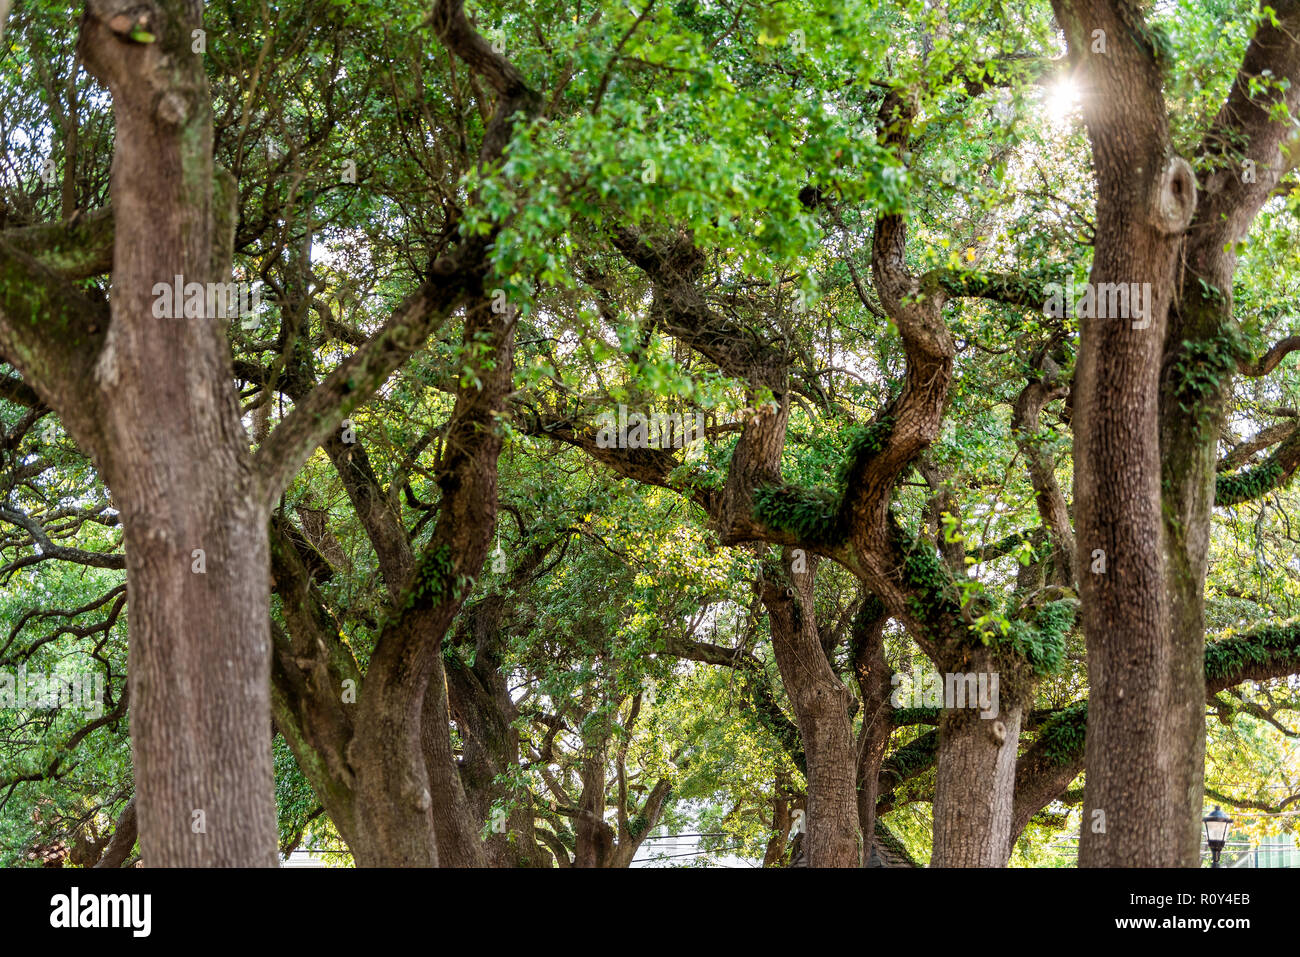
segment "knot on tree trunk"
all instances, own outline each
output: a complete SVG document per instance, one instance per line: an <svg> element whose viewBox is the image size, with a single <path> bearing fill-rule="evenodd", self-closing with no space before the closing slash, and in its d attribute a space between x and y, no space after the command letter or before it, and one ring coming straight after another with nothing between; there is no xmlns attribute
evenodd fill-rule
<svg viewBox="0 0 1300 957"><path fill-rule="evenodd" d="M137 2L137 0L92 0L88 5L89 12L108 26L111 31L122 37L128 37L132 32L142 30L147 31L156 25L155 12L151 4Z"/></svg>
<svg viewBox="0 0 1300 957"><path fill-rule="evenodd" d="M1000 721L994 720L990 726L990 732L991 738L999 747L1005 743L1007 734L1005 725Z"/></svg>
<svg viewBox="0 0 1300 957"><path fill-rule="evenodd" d="M1196 182L1195 175L1189 163L1181 157L1173 156L1167 162L1158 180L1152 218L1154 227L1166 235L1177 234L1186 229L1194 215L1196 204Z"/></svg>

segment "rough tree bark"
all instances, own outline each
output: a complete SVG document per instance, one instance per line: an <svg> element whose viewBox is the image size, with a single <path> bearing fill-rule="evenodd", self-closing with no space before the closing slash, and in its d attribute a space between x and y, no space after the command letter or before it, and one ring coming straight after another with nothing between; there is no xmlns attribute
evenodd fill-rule
<svg viewBox="0 0 1300 957"><path fill-rule="evenodd" d="M439 646L439 655L434 659L432 672L425 692L421 725L423 755L428 775L432 805L432 821L439 865L445 867L485 867L488 862L476 823L483 818L474 813L465 792L449 736L450 716L446 676Z"/></svg>
<svg viewBox="0 0 1300 957"><path fill-rule="evenodd" d="M272 505L304 460L418 348L467 293L480 298L490 237L473 237L428 264L426 281L399 306L387 323L296 404L251 457L242 427L223 327L200 316L163 320L152 315L155 283L225 281L232 256L235 184L213 168L211 119L204 67L192 48L192 30L201 28L201 5L191 0L90 0L81 27L81 59L112 94L116 124L111 210L97 211L78 223L36 225L0 240L0 351L94 460L121 505L130 596L132 721L142 853L148 865L275 865L275 828L270 753L270 658L267 523ZM471 29L459 2L441 2L431 21L443 42L490 84L498 97L480 149L484 163L500 157L518 114L536 115L539 103L516 69ZM111 309L81 293L69 280L97 273L112 264ZM112 260L97 246L64 256L58 247L81 239L112 241ZM28 253L52 249L51 267ZM299 666L290 656L276 656L282 669Z"/></svg>
<svg viewBox="0 0 1300 957"><path fill-rule="evenodd" d="M1214 158L1216 167L1205 177L1197 209L1182 250L1180 293L1170 313L1161 373L1160 432L1169 641L1169 718L1177 745L1189 749L1194 759L1176 764L1172 816L1184 826L1176 836L1178 861L1192 865L1199 857L1202 813L1205 728L1202 656L1205 630L1204 595L1215 488L1217 446L1238 357L1234 355L1233 290L1238 244L1245 238L1258 211L1297 159L1295 132L1288 118L1300 105L1300 5L1292 0L1270 3L1277 19L1262 16L1228 97L1202 143L1202 155ZM1208 391L1196 395L1186 381L1191 367L1210 380ZM1282 88L1260 80L1269 73Z"/></svg>
<svg viewBox="0 0 1300 957"><path fill-rule="evenodd" d="M1088 774L1080 849L1082 866L1176 866L1184 863L1185 800L1176 797L1174 782L1185 779L1187 763L1201 761L1189 728L1172 715L1176 695L1169 685L1175 649L1170 634L1160 486L1161 468L1158 429L1159 372L1179 239L1194 214L1197 187L1189 164L1173 153L1154 44L1137 5L1126 0L1055 0L1054 8L1068 40L1070 58L1082 83L1083 112L1092 147L1097 188L1097 235L1090 279L1094 292L1103 284L1137 283L1150 291L1149 316L1082 317L1073 414L1076 538L1091 699L1087 730Z"/></svg>
<svg viewBox="0 0 1300 957"><path fill-rule="evenodd" d="M357 863L363 866L433 866L438 863L429 775L422 737L425 690L437 674L436 695L445 696L445 680L440 675L442 641L488 551L497 508L497 460L503 442L499 418L513 386L513 337L517 314L511 307L497 314L486 297L468 308L463 338L474 374L462 380L445 444L446 451L439 480L442 494L438 519L398 613L378 639L357 705L356 732L346 756L356 775ZM448 750L434 749L444 760L451 758Z"/></svg>
<svg viewBox="0 0 1300 957"><path fill-rule="evenodd" d="M1017 746L1024 705L1009 693L1011 684L994 655L975 652L957 671L988 675L998 671L1007 691L1001 691L1000 711L996 718L983 718L975 708L944 708L940 716L937 770L934 799L934 836L931 867L1005 867L1010 851Z"/></svg>
<svg viewBox="0 0 1300 957"><path fill-rule="evenodd" d="M857 742L857 767L856 776L859 833L868 839L875 834L876 806L880 793L879 778L889 739L894 728L891 703L892 673L884 654L883 630L887 617L882 604L872 596L868 596L854 618L851 637L851 659L862 702L862 723ZM864 867L870 856L869 851L863 855Z"/></svg>
<svg viewBox="0 0 1300 957"><path fill-rule="evenodd" d="M111 325L95 368L103 437L95 459L120 504L126 545L130 625L131 722L142 856L147 865L276 865L276 830L270 743L267 512L240 419L223 324L203 318L158 319L153 313L154 285L180 275L185 283L224 280L221 243L215 244L211 116L203 61L190 50L191 30L201 27L201 6L186 2L129 3L124 0L91 0L84 18L79 48L88 69L113 95L116 137L111 187L115 222ZM229 208L214 211L229 221Z"/></svg>
<svg viewBox="0 0 1300 957"><path fill-rule="evenodd" d="M809 867L858 867L861 863L856 789L857 763L849 709L849 692L828 661L818 632L813 599L816 556L805 556L806 571L786 572L796 564L791 549L785 549L781 567L767 567L761 585L761 597L769 616L774 655L798 724L806 758L807 776L807 836L805 846Z"/></svg>
<svg viewBox="0 0 1300 957"><path fill-rule="evenodd" d="M447 679L451 708L464 743L460 774L472 814L472 819L481 822L490 820L492 804L502 794L497 778L520 763L520 736L513 723L520 716L511 698L506 674L501 667L505 637L501 632L502 619L508 603L504 592L497 590L461 614L464 624L456 638L474 647L472 666L457 660L448 663ZM504 795L511 805L503 832L494 829L487 838L485 852L491 866L546 866L550 856L537 845L531 797L526 792ZM514 593L533 574L549 549L549 545L528 551L513 572L505 589Z"/></svg>

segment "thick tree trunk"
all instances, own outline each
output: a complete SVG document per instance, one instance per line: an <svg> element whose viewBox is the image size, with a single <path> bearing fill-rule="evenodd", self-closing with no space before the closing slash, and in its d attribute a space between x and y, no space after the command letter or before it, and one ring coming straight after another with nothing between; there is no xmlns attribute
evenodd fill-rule
<svg viewBox="0 0 1300 957"><path fill-rule="evenodd" d="M672 790L670 782L661 778L654 786L641 807L641 814L644 819L644 827L634 835L628 831L626 820L620 820L619 839L609 863L611 867L628 868L648 836L659 825L668 798ZM626 801L626 793L622 797Z"/></svg>
<svg viewBox="0 0 1300 957"><path fill-rule="evenodd" d="M131 726L143 861L149 866L276 865L276 833L270 741L268 582L264 515L252 502L225 503L215 489L197 501L198 468L145 469L148 458L143 449L124 475L117 468L110 472L124 515L130 607L129 675L131 686ZM188 507L157 514L160 497L152 493L141 503L132 492L140 487L188 488ZM192 549L202 549L205 572L193 571ZM149 399L135 406L143 423ZM118 447L125 452L133 447L123 436ZM227 495L234 481L219 490Z"/></svg>
<svg viewBox="0 0 1300 957"><path fill-rule="evenodd" d="M940 719L934 802L932 867L1005 867L1010 851L1017 747L1023 710L1019 704L1002 699L997 718L982 718L977 708L945 708Z"/></svg>
<svg viewBox="0 0 1300 957"><path fill-rule="evenodd" d="M512 805L501 830L491 829L484 848L489 866L497 867L531 867L548 866L550 856L538 846L533 824L534 817L529 792L507 793L497 783L500 774L519 765L519 736L512 723L517 714L510 699L505 677L501 672L495 637L480 635L473 668L460 663L451 663L446 674L452 708L465 745L459 773L472 819L480 823L491 820L493 802L502 797ZM475 608L473 616L473 630L495 626L480 619L482 608ZM484 600L493 603L495 595Z"/></svg>
<svg viewBox="0 0 1300 957"><path fill-rule="evenodd" d="M1168 745L1177 759L1169 766L1171 792L1168 813L1174 828L1171 836L1173 861L1179 866L1194 866L1199 858L1204 798L1205 708L1206 699L1204 665L1205 633L1204 595L1215 488L1215 467L1226 393L1230 390L1231 376L1223 369L1221 387L1194 407L1190 415L1182 408L1177 383L1170 383L1172 362L1167 364L1161 419L1162 482L1167 593L1166 609L1169 646L1166 664L1169 695L1167 703ZM1195 298L1193 308L1209 309L1210 304L1200 301L1200 291L1183 290ZM1205 332L1203 323L1194 331L1186 328L1179 336L1200 338Z"/></svg>
<svg viewBox="0 0 1300 957"><path fill-rule="evenodd" d="M1085 85L1084 112L1092 146L1097 184L1097 238L1090 281L1099 305L1110 283L1140 291L1148 308L1111 315L1109 307L1080 318L1081 339L1074 389L1075 516L1083 626L1087 644L1090 693L1087 732L1087 782L1080 848L1081 866L1173 866L1184 863L1185 799L1176 795L1187 762L1200 761L1182 715L1175 711L1170 681L1175 648L1170 633L1161 497L1161 462L1158 430L1160 362L1170 302L1178 238L1191 220L1196 200L1195 176L1186 162L1172 154L1159 68L1148 29L1137 6L1101 0L1053 0ZM1096 29L1108 40L1102 53L1093 49Z"/></svg>
<svg viewBox="0 0 1300 957"><path fill-rule="evenodd" d="M581 779L583 784L574 821L575 837L575 849L573 866L583 868L607 867L614 853L614 831L604 820L606 784L604 734L598 732L595 741L584 742L584 752L581 764Z"/></svg>
<svg viewBox="0 0 1300 957"><path fill-rule="evenodd" d="M857 800L859 833L863 835L873 834L877 817L877 805L880 795L879 778L887 745L890 726L877 720L861 731L858 741ZM863 866L867 866L869 853L863 853Z"/></svg>
<svg viewBox="0 0 1300 957"><path fill-rule="evenodd" d="M778 867L784 859L792 823L792 811L793 800L785 794L790 783L778 776L774 789L775 793L772 799L773 814L772 821L772 833L766 845L762 867L767 868Z"/></svg>
<svg viewBox="0 0 1300 957"><path fill-rule="evenodd" d="M1172 248L1145 228L1121 228L1124 215L1106 219L1104 206L1101 223L1121 221L1100 230L1092 283L1149 281L1154 291L1151 329L1133 329L1127 320L1083 321L1075 403L1075 492L1083 627L1087 644L1090 697L1087 737L1088 773L1079 862L1086 866L1174 866L1182 863L1180 834L1187 823L1178 818L1186 802L1175 797L1171 783L1182 776L1179 765L1200 759L1193 741L1178 740L1185 724L1171 707L1170 684L1174 646L1170 636L1160 493L1161 466L1156 428L1159 351L1171 286ZM1124 158L1125 176L1136 166L1163 164L1159 156Z"/></svg>
<svg viewBox="0 0 1300 957"><path fill-rule="evenodd" d="M774 653L803 741L807 770L807 860L811 867L856 867L861 865L856 787L857 762L849 712L849 692L831 667L821 643L816 624L813 595L816 558L807 555L807 571L792 573L785 571L793 565L792 549L784 549L782 568L769 570L763 580L761 597L769 615Z"/></svg>
<svg viewBox="0 0 1300 957"><path fill-rule="evenodd" d="M353 735L352 717L362 677L353 657L340 641L335 620L327 613L314 586L314 577L324 573L325 561L294 527L277 513L270 522L270 546L273 583L287 628L272 627L272 706L276 725L343 840L355 851L354 776L346 761L345 750Z"/></svg>
<svg viewBox="0 0 1300 957"><path fill-rule="evenodd" d="M879 796L879 778L889 738L893 730L891 695L891 672L884 655L883 628L888 619L883 607L874 596L869 596L853 621L851 650L855 676L862 701L862 724L857 743L857 800L859 832L865 838L875 834L876 807ZM863 865L868 864L870 843L863 855Z"/></svg>
<svg viewBox="0 0 1300 957"><path fill-rule="evenodd" d="M275 631L275 656L272 673L276 721L327 813L357 858L385 862L395 842L385 837L377 846L374 833L359 831L355 775L346 758L348 744L355 736L352 718L356 706L342 694L350 678L353 692L361 686L361 676L351 656L338 646L329 620L311 583L311 567L324 566L319 555L285 523L272 521L273 570L276 590L281 596L288 632ZM441 659L434 658L434 673L426 690L420 727L425 766L428 772L431 809L428 823L423 815L413 815L407 823L423 833L431 824L439 863L444 866L484 866L478 828L481 821L466 800L448 734L449 718ZM404 755L395 773L401 774L411 761ZM414 843L423 846L423 837L418 834Z"/></svg>
<svg viewBox="0 0 1300 957"><path fill-rule="evenodd" d="M345 769L345 776L339 776L343 751L323 742L319 736L321 729L332 727L332 721L320 698L304 698L286 693L286 679L278 654L272 662L272 707L276 725L290 748L304 776L311 785L323 809L344 842L355 855L356 836L354 828L355 814L351 772ZM337 692L330 697L338 698Z"/></svg>
<svg viewBox="0 0 1300 957"><path fill-rule="evenodd" d="M434 661L434 673L425 694L425 714L422 724L423 744L433 802L432 816L440 866L446 867L484 867L488 864L483 843L479 836L479 826L483 818L475 813L466 795L449 736L450 718L446 677L441 658Z"/></svg>
<svg viewBox="0 0 1300 957"><path fill-rule="evenodd" d="M1281 0L1261 17L1229 96L1203 142L1202 154L1209 159L1206 185L1183 247L1180 297L1171 311L1162 372L1160 435L1162 453L1166 559L1168 570L1170 720L1174 746L1190 751L1193 759L1176 763L1173 799L1182 828L1176 836L1180 863L1192 865L1198 860L1204 795L1204 594L1215 487L1217 445L1235 370L1233 292L1238 249L1258 211L1297 159L1294 125L1287 119L1300 104L1300 2ZM1272 74L1278 81L1261 91L1257 78ZM1201 390L1188 390L1186 378L1193 368Z"/></svg>
<svg viewBox="0 0 1300 957"><path fill-rule="evenodd" d="M439 480L442 496L437 523L401 602L401 611L378 638L357 709L356 734L348 749L349 762L356 771L357 861L362 866L435 866L438 861L429 770L425 760L424 699L431 679L436 681L435 693L446 693L441 659L442 641L486 557L497 512L497 463L502 444L501 417L513 383L513 336L517 314L511 309L497 314L484 298L468 307L463 334L468 356L447 436ZM440 730L430 727L429 733L450 734L439 703L434 703ZM439 745L433 750L448 761L451 754ZM466 854L463 832L454 842ZM437 772L442 784L447 769L443 765ZM459 829L466 823L442 821ZM442 805L439 816L452 810Z"/></svg>
<svg viewBox="0 0 1300 957"><path fill-rule="evenodd" d="M146 865L276 865L276 829L271 757L269 593L266 521L234 392L223 323L200 317L168 319L154 316L154 284L220 279L222 249L214 253L213 177L210 112L203 63L190 50L190 29L200 25L198 5L174 1L145 4L93 0L79 45L88 68L113 94L116 134L111 190L115 220L112 321L95 373L105 418L99 464L122 509L130 600L131 723L142 856ZM141 44L127 35L142 21L157 41Z"/></svg>
<svg viewBox="0 0 1300 957"><path fill-rule="evenodd" d="M381 642L369 664L368 674L359 704L356 734L348 750L349 761L356 774L356 841L353 852L358 866L434 867L439 864L435 835L430 784L421 745L423 701L433 669L431 654L417 642Z"/></svg>

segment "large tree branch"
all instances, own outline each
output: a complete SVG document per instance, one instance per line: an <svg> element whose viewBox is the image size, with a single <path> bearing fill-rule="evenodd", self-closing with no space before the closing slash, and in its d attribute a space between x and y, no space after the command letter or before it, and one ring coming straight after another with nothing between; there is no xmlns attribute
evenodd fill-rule
<svg viewBox="0 0 1300 957"><path fill-rule="evenodd" d="M1084 746L1087 715L1086 700L1062 709L1044 723L1034 744L1025 750L1017 762L1012 827L1012 840L1021 833L1033 816L1062 794L1083 769L1085 762Z"/></svg>
<svg viewBox="0 0 1300 957"><path fill-rule="evenodd" d="M1290 336L1283 339L1270 348L1263 356L1253 361L1238 357L1237 364L1238 371L1242 374L1251 377L1261 377L1266 375L1274 369L1286 355L1300 348L1300 336Z"/></svg>
<svg viewBox="0 0 1300 957"><path fill-rule="evenodd" d="M9 787L18 783L51 780L60 776L81 742L92 733L102 727L114 725L125 717L128 705L129 693L128 687L124 686L115 707L82 726L65 740L51 750L52 758L34 771L26 773L18 772L0 777L0 788Z"/></svg>
<svg viewBox="0 0 1300 957"><path fill-rule="evenodd" d="M1271 491L1285 486L1291 480L1300 464L1300 428L1293 428L1289 434L1265 460L1259 464L1239 472L1216 475L1214 505L1219 506L1234 505L1259 498Z"/></svg>
<svg viewBox="0 0 1300 957"><path fill-rule="evenodd" d="M129 857L136 844L138 833L135 795L133 794L117 818L113 835L99 860L93 866L97 868L119 868Z"/></svg>
<svg viewBox="0 0 1300 957"><path fill-rule="evenodd" d="M742 648L730 648L696 640L675 634L668 634L665 639L665 653L684 659L732 668L742 675L746 684L745 700L755 717L772 733L801 771L806 772L806 757L798 728L781 708L772 692L771 683L761 662Z"/></svg>
<svg viewBox="0 0 1300 957"><path fill-rule="evenodd" d="M705 257L687 233L680 233L674 239L656 242L634 229L620 228L613 232L611 240L628 261L643 271L654 283L655 298L653 311L665 330L705 357L726 374L755 385L777 389L782 387L787 363L782 353L713 310L695 284L705 265Z"/></svg>
<svg viewBox="0 0 1300 957"><path fill-rule="evenodd" d="M1236 444L1232 448L1216 465L1216 472L1232 471L1247 463L1254 454L1285 440L1296 431L1297 425L1293 422L1279 422L1266 427L1251 437Z"/></svg>
<svg viewBox="0 0 1300 957"><path fill-rule="evenodd" d="M954 342L941 313L948 294L939 287L925 289L906 266L907 226L902 215L891 213L878 217L873 238L873 274L882 304L900 333L907 360L904 388L870 425L856 434L848 449L843 492L835 524L852 542L856 572L897 621L904 624L930 655L949 632L965 630L964 615L944 615L945 626L942 632L932 630L939 619L921 621L917 615L916 588L920 581L907 570L914 565L914 555L930 564L924 546L910 548L889 508L894 486L903 472L940 433L956 351ZM913 107L893 93L881 107L880 120L883 142L901 153L909 139ZM935 558L937 581L949 578ZM933 606L935 612L952 604L944 599Z"/></svg>
<svg viewBox="0 0 1300 957"><path fill-rule="evenodd" d="M514 118L521 113L530 120L540 113L542 102L541 96L528 86L521 71L502 54L498 53L471 25L464 11L464 0L436 0L428 19L442 43L490 85L498 95L498 100L481 145L480 164L484 166L500 159L510 139Z"/></svg>
<svg viewBox="0 0 1300 957"><path fill-rule="evenodd" d="M333 434L323 446L336 470L352 505L374 549L390 596L396 598L408 580L414 559L410 535L402 521L401 509L395 498L386 494L374 472L373 467L362 443L345 443L339 435Z"/></svg>
<svg viewBox="0 0 1300 957"><path fill-rule="evenodd" d="M114 220L111 208L102 208L64 222L44 223L0 231L0 240L9 244L14 249L29 255L52 272L66 279L81 279L106 274L113 268Z"/></svg>
<svg viewBox="0 0 1300 957"><path fill-rule="evenodd" d="M66 280L24 252L0 238L0 354L21 372L25 381L49 407L58 409L66 429L88 450L97 449L96 396L93 373L94 363L109 326L108 305L87 299Z"/></svg>
<svg viewBox="0 0 1300 957"><path fill-rule="evenodd" d="M56 544L49 537L42 523L34 517L0 505L0 519L25 529L31 536L33 542L39 549L39 554L25 556L12 562L0 569L2 574L46 560L60 560L91 567L114 569L125 569L125 556L119 553L101 553Z"/></svg>
<svg viewBox="0 0 1300 957"><path fill-rule="evenodd" d="M644 484L664 488L681 494L712 515L719 503L718 493L675 478L672 474L680 464L676 453L671 449L603 447L598 441L597 430L591 426L561 415L534 412L525 419L524 429L528 434L543 436L581 450L593 459L605 465L618 474Z"/></svg>
<svg viewBox="0 0 1300 957"><path fill-rule="evenodd" d="M1085 735L1087 704L1084 700L1064 709L1045 723L1036 742L1021 755L1017 765L1013 839L1036 813L1060 795L1085 767ZM1241 634L1220 638L1207 643L1204 656L1207 695L1213 695L1248 680L1267 681L1300 673L1300 623L1290 623L1263 626Z"/></svg>
<svg viewBox="0 0 1300 957"><path fill-rule="evenodd" d="M39 395L29 386L20 379L13 376L0 377L0 399L24 406L30 409L44 408Z"/></svg>
<svg viewBox="0 0 1300 957"><path fill-rule="evenodd" d="M1292 117L1300 102L1300 3L1295 0L1269 0L1261 5L1254 33L1227 98L1201 144L1201 152L1219 167L1205 177L1203 192L1190 232L1194 246L1212 256L1243 237L1258 211L1283 176L1300 158ZM1188 252L1195 269L1198 252L1194 249Z"/></svg>
<svg viewBox="0 0 1300 957"><path fill-rule="evenodd" d="M755 403L748 413L731 460L723 491L706 506L724 544L735 544L749 540L780 541L799 544L755 515L755 489L781 484L780 463L790 408L790 373L788 352L725 318L711 308L696 285L707 259L685 231L670 239L655 240L632 228L615 228L611 241L631 263L641 269L653 281L654 297L651 309L657 325L719 367L723 372L745 382Z"/></svg>
<svg viewBox="0 0 1300 957"><path fill-rule="evenodd" d="M1076 542L1065 497L1056 478L1056 465L1054 456L1044 448L1038 436L1042 409L1048 402L1066 395L1069 391L1063 383L1060 369L1045 349L1039 354L1037 366L1040 375L1032 379L1018 397L1013 414L1012 427L1018 447L1027 459L1029 476L1040 516L1054 547L1054 566L1056 583L1074 588Z"/></svg>
<svg viewBox="0 0 1300 957"><path fill-rule="evenodd" d="M342 435L336 431L323 442L323 446L375 551L391 598L397 598L406 583L414 560L410 534L403 524L398 496L386 494L377 477L363 443L353 435L353 441L345 442ZM307 363L293 363L277 381L278 389L297 402L309 394L313 386ZM256 363L238 362L235 371L240 378L265 385L273 379L271 373Z"/></svg>
<svg viewBox="0 0 1300 957"><path fill-rule="evenodd" d="M877 819L895 807L897 803L896 791L899 785L917 776L933 766L937 756L939 737L937 731L933 730L925 733L888 755L881 765L879 781L880 796L876 808Z"/></svg>
<svg viewBox="0 0 1300 957"><path fill-rule="evenodd" d="M484 264L463 265L456 259L441 258L434 264L435 278L406 299L386 324L293 408L255 453L255 461L261 473L263 499L272 505L312 451L338 429L343 419L360 406L449 318L451 312L466 294L480 293Z"/></svg>
<svg viewBox="0 0 1300 957"><path fill-rule="evenodd" d="M430 279L402 305L391 319L296 407L276 428L255 455L263 480L263 496L273 503L312 450L338 428L340 421L369 397L443 323L454 308L465 299L482 296L482 282L489 269L488 254L496 229L485 236L467 238L451 255L439 257L429 265ZM428 20L445 46L492 86L499 98L480 147L480 164L485 166L502 158L519 117L531 121L541 109L541 97L526 84L522 72L499 53L472 27L465 15L463 0L440 0L434 4Z"/></svg>
<svg viewBox="0 0 1300 957"><path fill-rule="evenodd" d="M930 270L921 277L920 287L931 291L941 290L954 298L977 298L1034 311L1041 311L1049 296L1047 280L1027 275L943 267Z"/></svg>

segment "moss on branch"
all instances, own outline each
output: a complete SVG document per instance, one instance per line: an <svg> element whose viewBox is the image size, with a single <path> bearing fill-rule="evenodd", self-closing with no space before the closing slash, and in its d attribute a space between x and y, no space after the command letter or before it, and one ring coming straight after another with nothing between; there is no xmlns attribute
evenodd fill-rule
<svg viewBox="0 0 1300 957"><path fill-rule="evenodd" d="M1205 674L1208 684L1226 686L1253 676L1260 677L1271 671L1279 675L1300 671L1300 619L1289 622L1262 626L1247 632L1218 639L1207 644L1205 651Z"/></svg>
<svg viewBox="0 0 1300 957"><path fill-rule="evenodd" d="M852 476L860 471L869 459L883 452L893 428L893 417L885 415L867 425L851 429L846 446L846 453L837 469L834 488L806 488L792 485L766 486L754 490L753 511L755 519L781 531L787 532L812 545L836 545L846 541L849 525L845 502Z"/></svg>

